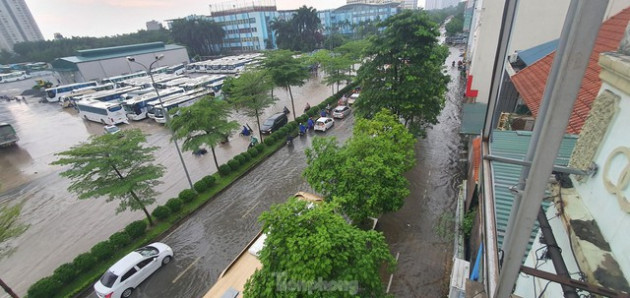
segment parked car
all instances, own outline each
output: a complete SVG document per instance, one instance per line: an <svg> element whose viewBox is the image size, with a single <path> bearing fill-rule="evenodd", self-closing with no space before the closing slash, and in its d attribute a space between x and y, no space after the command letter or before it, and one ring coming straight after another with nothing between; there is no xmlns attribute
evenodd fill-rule
<svg viewBox="0 0 630 298"><path fill-rule="evenodd" d="M333 118L344 118L349 115L351 111L349 107L344 105L340 105L335 108L332 113Z"/></svg>
<svg viewBox="0 0 630 298"><path fill-rule="evenodd" d="M325 117L321 117L316 121L314 126L314 130L319 131L325 132L326 131L334 125L334 120L331 118Z"/></svg>
<svg viewBox="0 0 630 298"><path fill-rule="evenodd" d="M120 128L119 128L115 125L107 125L103 127L105 128L104 129L107 134L115 134L120 132Z"/></svg>
<svg viewBox="0 0 630 298"><path fill-rule="evenodd" d="M286 114L282 113L278 113L273 115L264 121L264 122L261 126L261 132L264 134L269 134L277 130L286 124L288 121Z"/></svg>
<svg viewBox="0 0 630 298"><path fill-rule="evenodd" d="M169 246L163 243L157 242L131 252L113 265L107 271L93 287L98 297L103 298L126 298L130 297L134 289L147 278L163 265L169 264L173 257L173 251Z"/></svg>
<svg viewBox="0 0 630 298"><path fill-rule="evenodd" d="M358 98L360 94L361 93L353 93L349 98L347 102L348 104L348 106L352 106Z"/></svg>

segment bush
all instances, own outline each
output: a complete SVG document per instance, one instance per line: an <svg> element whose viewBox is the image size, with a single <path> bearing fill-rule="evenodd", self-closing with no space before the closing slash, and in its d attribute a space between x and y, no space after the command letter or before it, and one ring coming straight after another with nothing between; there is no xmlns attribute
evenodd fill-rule
<svg viewBox="0 0 630 298"><path fill-rule="evenodd" d="M316 109L316 108L312 108L308 110L306 114L309 116L314 116L319 114L319 110Z"/></svg>
<svg viewBox="0 0 630 298"><path fill-rule="evenodd" d="M241 164L244 164L250 161L251 160L251 156L248 152L244 152L239 155L240 156L242 161L241 160Z"/></svg>
<svg viewBox="0 0 630 298"><path fill-rule="evenodd" d="M77 272L80 273L90 269L93 267L97 260L96 259L91 253L87 252L77 256L72 262Z"/></svg>
<svg viewBox="0 0 630 298"><path fill-rule="evenodd" d="M177 198L172 198L167 201L165 205L174 213L175 213L181 210L182 209L183 201ZM204 183L206 182L202 180L198 181L201 182L203 181Z"/></svg>
<svg viewBox="0 0 630 298"><path fill-rule="evenodd" d="M131 223L124 228L124 231L130 236L132 240L138 239L146 233L147 224L146 222L142 220L138 220Z"/></svg>
<svg viewBox="0 0 630 298"><path fill-rule="evenodd" d="M216 178L212 175L208 175L204 177L203 176L202 181L205 181L206 184L208 188L209 188L214 185L215 181L216 183Z"/></svg>
<svg viewBox="0 0 630 298"><path fill-rule="evenodd" d="M264 149L262 144L258 144L260 145L257 145L253 147L257 152L257 154L261 154L264 150Z"/></svg>
<svg viewBox="0 0 630 298"><path fill-rule="evenodd" d="M188 203L192 201L196 198L196 194L194 190L190 189L185 189L179 193L178 198L184 202L184 203Z"/></svg>
<svg viewBox="0 0 630 298"><path fill-rule="evenodd" d="M171 214L171 210L166 206L161 205L159 206L158 206L153 210L152 215L158 219L159 220L163 220L167 219L170 214Z"/></svg>
<svg viewBox="0 0 630 298"><path fill-rule="evenodd" d="M218 167L220 168L218 169L221 176L227 176L232 170L232 169L228 164L224 164Z"/></svg>
<svg viewBox="0 0 630 298"><path fill-rule="evenodd" d="M253 158L251 150L249 150L242 153L242 154L245 158L248 161L252 159Z"/></svg>
<svg viewBox="0 0 630 298"><path fill-rule="evenodd" d="M233 159L237 160L239 164L240 165L244 164L246 162L244 157L240 154L238 155L236 155Z"/></svg>
<svg viewBox="0 0 630 298"><path fill-rule="evenodd" d="M202 180L200 180L196 182L193 187L197 193L200 193L206 190L207 190L208 186L206 182Z"/></svg>
<svg viewBox="0 0 630 298"><path fill-rule="evenodd" d="M124 247L128 245L131 241L132 240L130 236L127 232L123 231L119 231L111 235L109 238L110 243L112 244L115 249L119 249Z"/></svg>
<svg viewBox="0 0 630 298"><path fill-rule="evenodd" d="M65 263L55 269L54 273L52 277L56 280L63 284L67 283L71 281L78 275L77 272L76 266L72 263Z"/></svg>
<svg viewBox="0 0 630 298"><path fill-rule="evenodd" d="M113 245L108 241L102 241L93 246L90 252L97 260L104 260L112 256L113 255L115 250Z"/></svg>
<svg viewBox="0 0 630 298"><path fill-rule="evenodd" d="M305 124L308 119L308 115L306 114L304 114L296 118L296 127L300 125L298 124L301 123Z"/></svg>
<svg viewBox="0 0 630 298"><path fill-rule="evenodd" d="M258 151L256 147L254 147L247 150L247 151L250 155L252 158L258 155Z"/></svg>
<svg viewBox="0 0 630 298"><path fill-rule="evenodd" d="M50 276L41 279L34 284L29 287L27 294L29 298L41 298L39 297L45 298L52 297L58 294L58 291L61 289L62 285L59 281L55 280L52 276Z"/></svg>
<svg viewBox="0 0 630 298"><path fill-rule="evenodd" d="M235 170L239 168L240 164L241 163L237 160L233 158L234 159L232 159L227 163L231 169Z"/></svg>

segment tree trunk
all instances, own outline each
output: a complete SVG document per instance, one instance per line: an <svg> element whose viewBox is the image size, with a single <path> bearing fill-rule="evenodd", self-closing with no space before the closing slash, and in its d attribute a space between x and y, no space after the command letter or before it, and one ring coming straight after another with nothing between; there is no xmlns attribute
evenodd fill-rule
<svg viewBox="0 0 630 298"><path fill-rule="evenodd" d="M211 148L211 149L213 156L214 162L217 170L218 172L219 167L215 152L215 150L214 146L210 146Z"/></svg>
<svg viewBox="0 0 630 298"><path fill-rule="evenodd" d="M131 194L135 201L141 206L142 206L142 209L146 216L149 222L150 226L153 226L154 224L154 223L151 216L146 208L142 203L136 194L132 191L130 191Z"/></svg>
<svg viewBox="0 0 630 298"><path fill-rule="evenodd" d="M263 138L261 130L259 115L259 111L257 109L256 111L256 116L257 126L260 138L260 142L262 143L263 142Z"/></svg>
<svg viewBox="0 0 630 298"><path fill-rule="evenodd" d="M292 91L290 85L287 86L289 92L292 106L292 109L294 121L295 121L296 117L295 107L294 103L294 99L292 93Z"/></svg>
<svg viewBox="0 0 630 298"><path fill-rule="evenodd" d="M150 225L153 226L154 224L152 219L146 208L142 203L136 194L132 191L130 191L130 193L135 201L141 206L142 206L142 209L147 217L148 220ZM112 165L112 167L115 171L121 180L122 180L125 178L116 167L117 166Z"/></svg>
<svg viewBox="0 0 630 298"><path fill-rule="evenodd" d="M0 285L4 290L7 294L13 298L19 298L19 296L13 292L11 288L1 279L0 280Z"/></svg>

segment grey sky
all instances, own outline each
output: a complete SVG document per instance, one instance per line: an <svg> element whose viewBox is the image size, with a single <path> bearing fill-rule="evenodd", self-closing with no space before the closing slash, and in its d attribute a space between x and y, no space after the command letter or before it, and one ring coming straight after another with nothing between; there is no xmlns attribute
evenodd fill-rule
<svg viewBox="0 0 630 298"><path fill-rule="evenodd" d="M222 3L226 1L172 0L26 0L29 7L45 39L52 39L54 33L61 33L64 37L81 36L92 36L96 37L135 32L141 29L146 29L146 22L152 20L161 21L187 16L192 14L203 15L209 15L209 5L215 3ZM303 5L311 6L319 10L324 9L336 8L345 4L346 0L277 0L276 4L279 10L295 9ZM420 7L424 5L424 0L419 0Z"/></svg>

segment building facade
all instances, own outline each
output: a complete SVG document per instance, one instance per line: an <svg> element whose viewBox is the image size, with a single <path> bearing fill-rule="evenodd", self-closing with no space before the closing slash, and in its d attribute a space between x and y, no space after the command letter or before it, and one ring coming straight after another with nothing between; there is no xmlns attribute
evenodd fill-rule
<svg viewBox="0 0 630 298"><path fill-rule="evenodd" d="M148 31L154 31L158 30L163 29L163 27L161 23L157 21L153 20L146 22L146 26Z"/></svg>
<svg viewBox="0 0 630 298"><path fill-rule="evenodd" d="M437 10L447 8L453 6L457 6L460 1L461 0L426 0L424 9L427 10Z"/></svg>
<svg viewBox="0 0 630 298"><path fill-rule="evenodd" d="M155 61L156 55L164 55L164 57L155 64L154 68L165 66L169 66L189 62L189 57L185 47L177 45L165 44L161 42L148 43L114 47L83 50L76 51L76 56L65 57L55 59L51 64L53 68L60 76L63 83L68 83L81 82L95 80L99 81L104 78L136 72L144 70L140 65L128 61L125 57L134 57L136 61L147 66Z"/></svg>
<svg viewBox="0 0 630 298"><path fill-rule="evenodd" d="M4 0L0 2L0 49L12 51L15 44L21 42L42 40L44 39L40 30L37 25L25 1L23 0Z"/></svg>

